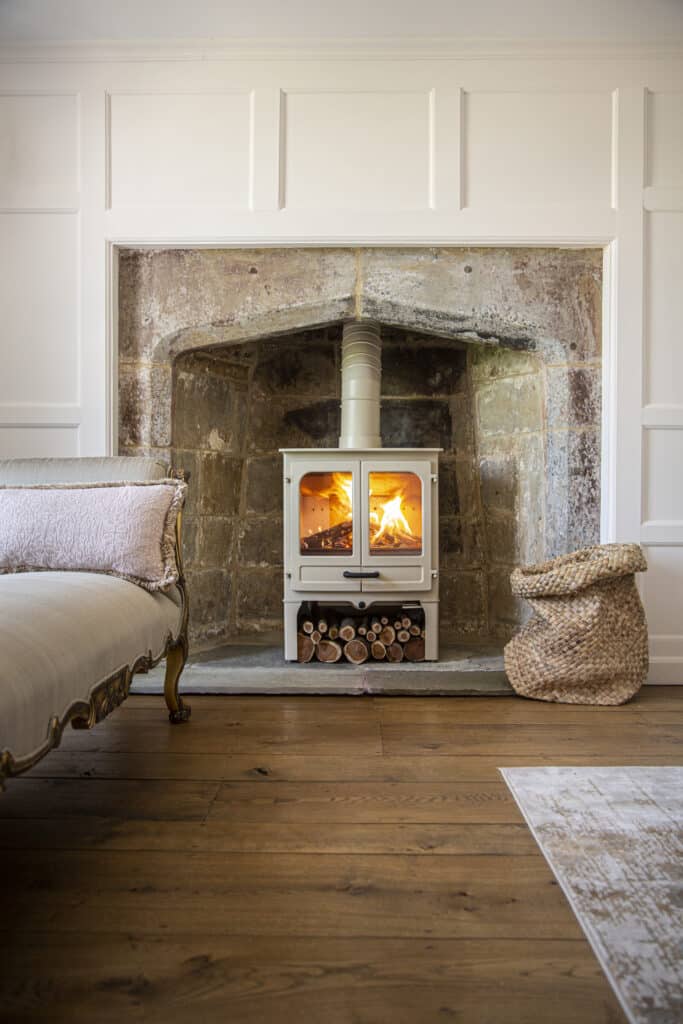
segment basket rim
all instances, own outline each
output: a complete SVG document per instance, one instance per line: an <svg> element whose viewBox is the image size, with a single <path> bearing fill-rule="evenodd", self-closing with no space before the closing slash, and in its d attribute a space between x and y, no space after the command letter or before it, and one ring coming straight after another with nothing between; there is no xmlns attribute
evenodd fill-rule
<svg viewBox="0 0 683 1024"><path fill-rule="evenodd" d="M580 591L595 583L630 575L648 569L642 547L636 543L611 543L592 546L542 562L516 568L511 575L512 595L525 597L560 595Z"/></svg>

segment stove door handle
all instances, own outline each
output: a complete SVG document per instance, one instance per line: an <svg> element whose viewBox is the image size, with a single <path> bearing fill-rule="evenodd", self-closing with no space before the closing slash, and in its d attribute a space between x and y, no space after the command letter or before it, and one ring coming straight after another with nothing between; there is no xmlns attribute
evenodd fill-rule
<svg viewBox="0 0 683 1024"><path fill-rule="evenodd" d="M354 579L375 579L380 577L380 572L376 571L356 572L348 570L343 571L343 578Z"/></svg>

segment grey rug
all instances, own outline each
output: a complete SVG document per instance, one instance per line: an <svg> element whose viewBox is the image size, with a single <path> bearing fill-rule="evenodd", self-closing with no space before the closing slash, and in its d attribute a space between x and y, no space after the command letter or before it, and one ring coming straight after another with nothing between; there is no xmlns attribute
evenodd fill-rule
<svg viewBox="0 0 683 1024"><path fill-rule="evenodd" d="M628 1019L635 1024L680 1024L683 1020L683 768L654 767L576 768L553 767L500 769L618 997Z"/></svg>

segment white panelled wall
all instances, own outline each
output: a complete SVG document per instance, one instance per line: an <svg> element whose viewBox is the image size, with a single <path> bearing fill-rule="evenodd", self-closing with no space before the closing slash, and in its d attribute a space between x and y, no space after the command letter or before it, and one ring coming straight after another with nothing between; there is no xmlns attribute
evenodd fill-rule
<svg viewBox="0 0 683 1024"><path fill-rule="evenodd" d="M243 57L221 52L150 53L58 51L0 55L0 292L2 355L0 378L0 456L102 454L115 446L116 256L118 245L176 243L186 245L370 244L601 245L605 247L603 539L640 540L647 546L650 569L642 583L652 638L652 681L683 683L683 55L493 56L406 54L283 57L277 54Z"/></svg>

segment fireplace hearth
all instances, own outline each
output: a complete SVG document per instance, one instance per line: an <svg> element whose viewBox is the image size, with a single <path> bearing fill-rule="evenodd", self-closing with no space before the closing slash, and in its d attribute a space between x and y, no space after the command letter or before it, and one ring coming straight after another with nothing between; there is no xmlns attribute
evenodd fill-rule
<svg viewBox="0 0 683 1024"><path fill-rule="evenodd" d="M599 528L601 254L600 250L421 248L195 250L167 249L121 250L119 268L119 451L155 455L190 475L189 501L184 519L184 553L191 604L191 642L196 653L229 644L264 642L283 652L284 514L291 518L287 555L328 575L336 560L349 565L348 542L357 540L360 560L345 571L373 571L385 556L393 561L385 568L406 575L424 555L438 529L437 555L427 567L437 573L439 660L421 668L438 676L451 647L503 644L524 616L508 584L510 569L597 541ZM382 421L347 447L341 397L342 331L355 322L381 324ZM311 462L309 471L329 476L309 479L287 513L283 503L283 448ZM429 484L432 520L417 521L416 482L404 460L432 460L438 484ZM358 485L352 493L359 506L350 526L335 472L345 468L323 464L331 456L353 461ZM341 577L356 587L356 600L427 605L428 590L373 591ZM310 593L334 615L338 596L350 617L369 614L351 603L349 592L317 589L290 593L298 608ZM372 679L409 672L408 665L367 660L363 669ZM378 459L372 484L362 475ZM335 667L325 666L321 675L331 680Z"/></svg>

